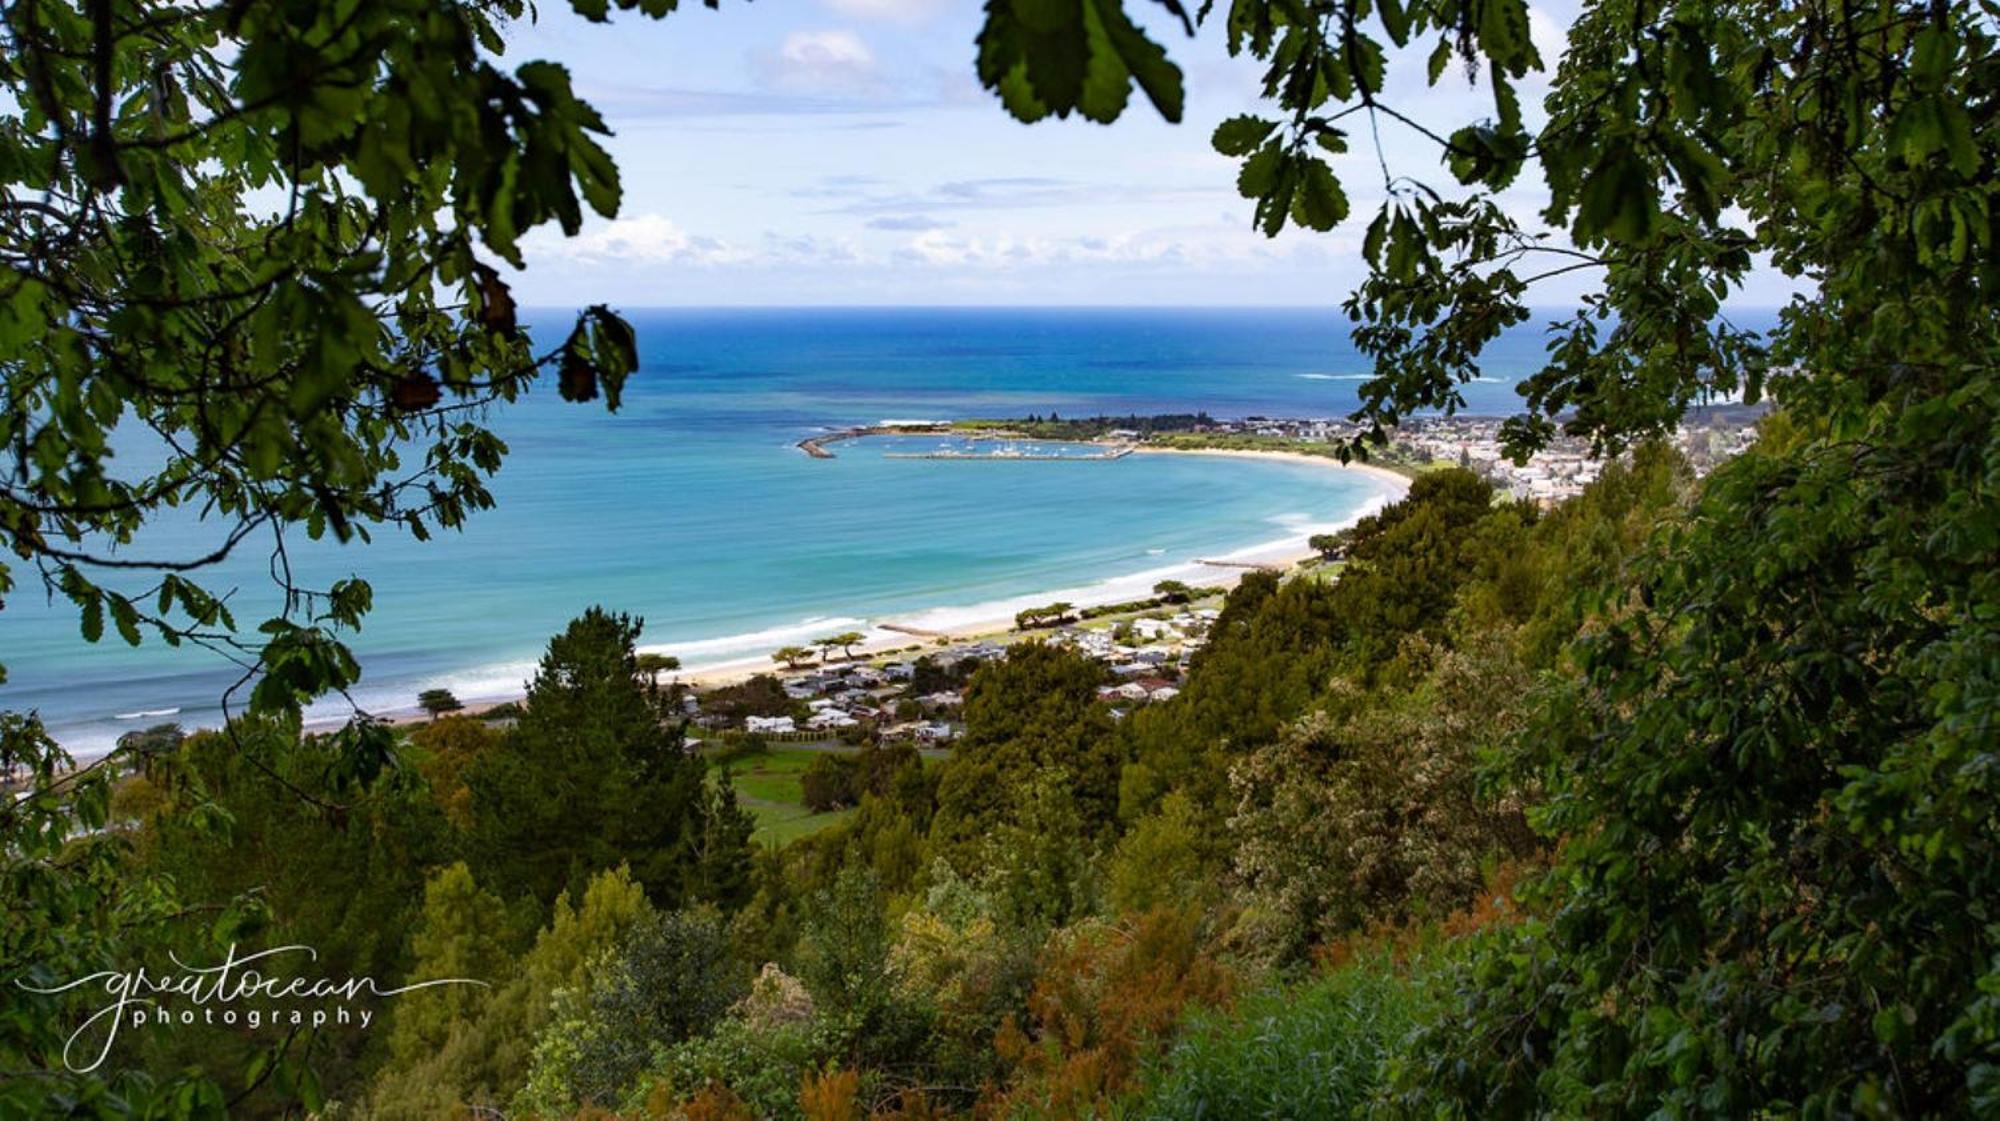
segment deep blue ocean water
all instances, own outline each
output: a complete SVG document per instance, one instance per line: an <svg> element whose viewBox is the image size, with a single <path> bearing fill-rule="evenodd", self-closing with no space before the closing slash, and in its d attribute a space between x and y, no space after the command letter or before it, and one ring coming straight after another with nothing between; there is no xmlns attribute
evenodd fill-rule
<svg viewBox="0 0 2000 1121"><path fill-rule="evenodd" d="M646 645L663 644L692 665L767 654L774 647L895 617L941 627L976 607L1122 580L1136 589L1173 565L1343 521L1381 496L1368 478L1311 466L1174 455L1079 463L885 459L893 441L836 445L836 460L811 460L793 445L815 431L884 419L1209 411L1213 415L1341 416L1369 369L1347 341L1345 321L1333 310L645 310L632 312L643 359L619 413L558 401L552 381L492 420L513 449L494 486L498 507L476 515L467 529L423 544L385 532L370 546L292 543L292 564L309 581L359 574L373 583L377 605L354 642L367 674L355 698L378 712L409 707L418 689L444 684L466 699L516 693L548 635L595 603L644 616ZM211 725L235 668L202 649L82 643L72 607L47 604L26 579L0 615L0 658L9 668L0 708L38 710L72 750L97 751L121 732L163 719ZM1466 394L1473 413L1513 412L1515 382L1540 360L1539 325L1502 338ZM250 626L275 609L267 547L256 542L205 577L210 587L234 588L237 618ZM157 555L216 533L214 527L164 526L131 555ZM566 314L531 316L551 335L567 327Z"/></svg>

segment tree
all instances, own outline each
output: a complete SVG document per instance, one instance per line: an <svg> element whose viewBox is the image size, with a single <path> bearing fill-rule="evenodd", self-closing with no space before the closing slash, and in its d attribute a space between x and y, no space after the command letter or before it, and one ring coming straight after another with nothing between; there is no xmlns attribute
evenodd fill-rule
<svg viewBox="0 0 2000 1121"><path fill-rule="evenodd" d="M423 907L411 937L414 960L412 976L424 980L445 978L478 981L477 985L441 985L409 994L398 1002L392 1017L389 1048L396 1062L413 1062L443 1047L455 1024L478 1012L511 963L507 948L509 930L504 905L496 896L480 887L462 860L443 869L425 882Z"/></svg>
<svg viewBox="0 0 2000 1121"><path fill-rule="evenodd" d="M1153 594L1168 603L1176 604L1188 602L1193 596L1195 590L1184 582L1177 580L1163 580L1153 586Z"/></svg>
<svg viewBox="0 0 2000 1121"><path fill-rule="evenodd" d="M1198 903L1213 893L1220 863L1201 826L1195 806L1183 791L1174 791L1163 799L1158 810L1136 822L1121 838L1107 868L1106 893L1112 908L1119 914L1143 912L1162 906L1184 906Z"/></svg>
<svg viewBox="0 0 2000 1121"><path fill-rule="evenodd" d="M824 751L814 757L800 777L802 803L812 812L824 812L855 804L859 800L858 765L854 759Z"/></svg>
<svg viewBox="0 0 2000 1121"><path fill-rule="evenodd" d="M534 1058L534 1046L560 1013L559 994L585 992L593 965L607 959L634 929L656 914L645 894L622 866L592 875L573 902L570 893L556 898L549 921L491 989L473 998L482 1012L448 1022L442 1047L395 1056L378 1074L360 1114L395 1121L411 1121L465 1113L467 1106L493 1107L510 1101L523 1086ZM446 931L481 928L490 919L491 903L461 897ZM390 1013L392 1021L405 1011L400 1002ZM427 921L423 931L428 939L435 929ZM451 945L456 937L441 939L436 944Z"/></svg>
<svg viewBox="0 0 2000 1121"><path fill-rule="evenodd" d="M1486 481L1462 469L1449 468L1426 473L1414 482L1404 498L1356 524L1347 534L1349 563L1330 597L1350 659L1364 663L1380 663L1409 635L1444 626L1458 590L1472 574L1470 557L1481 541L1477 529L1493 511L1493 489Z"/></svg>
<svg viewBox="0 0 2000 1121"><path fill-rule="evenodd" d="M1060 764L1040 768L1016 777L1010 811L993 819L977 847L980 884L993 898L1000 915L1016 929L1048 931L1091 912L1100 894L1096 866L1104 832L1081 813L1076 778Z"/></svg>
<svg viewBox="0 0 2000 1121"><path fill-rule="evenodd" d="M966 875L974 872L977 842L1003 822L1019 817L1033 781L1045 771L1062 770L1068 777L1076 815L1090 843L1115 819L1120 755L1106 707L1097 703L1096 690L1106 677L1104 666L1079 653L1037 642L1012 645L1006 658L983 666L970 681L963 710L965 729L949 761L942 767L931 834L932 843Z"/></svg>
<svg viewBox="0 0 2000 1121"><path fill-rule="evenodd" d="M1220 824L1226 812L1228 769L1234 754L1274 739L1283 724L1301 715L1337 667L1341 625L1330 584L1307 580L1281 581L1276 572L1249 572L1227 596L1208 641L1194 657L1180 695L1172 704L1143 706L1120 725L1123 752L1132 758L1120 778L1120 813L1130 821L1152 812L1159 798L1172 789L1184 790L1210 821Z"/></svg>
<svg viewBox="0 0 2000 1121"><path fill-rule="evenodd" d="M760 674L745 681L711 690L702 697L702 706L706 712L739 722L752 715L763 716L793 715L803 719L805 706L788 695L782 682L774 675Z"/></svg>
<svg viewBox="0 0 2000 1121"><path fill-rule="evenodd" d="M891 956L892 937L878 879L865 869L851 866L842 869L830 888L814 897L798 958L798 976L812 996L817 1015L848 1065L897 1054L908 1039L921 1033L923 1025L897 994L896 966Z"/></svg>
<svg viewBox="0 0 2000 1121"><path fill-rule="evenodd" d="M1520 727L1529 676L1491 634L1464 651L1422 650L1436 664L1413 688L1394 687L1369 696L1343 680L1317 710L1287 729L1276 744L1257 748L1230 768L1236 806L1226 825L1234 869L1262 946L1280 958L1296 958L1313 945L1367 928L1438 919L1467 905L1484 887L1493 864L1532 856L1539 848L1518 793L1481 792L1476 765Z"/></svg>
<svg viewBox="0 0 2000 1121"><path fill-rule="evenodd" d="M424 785L402 770L369 787L336 794L329 777L340 750L321 736L302 737L290 722L244 720L225 732L202 731L189 736L171 756L150 758L145 780L162 796L149 814L115 829L114 847L122 852L119 875L166 903L163 921L145 924L147 943L125 946L120 952L205 959L233 942L261 947L300 944L315 947L314 959L278 957L262 967L272 976L334 970L345 976L403 977L411 967L405 938L424 896L425 873L451 857L452 832ZM233 1083L253 1057L286 1065L288 1080L310 1076L335 1087L357 1074L364 1040L329 1038L309 1050L286 1045L282 1035L138 1038L109 1065L136 1075L155 1070L198 1069L217 1082ZM347 829L329 829L314 799L342 798ZM260 1111L284 1103L276 1087L262 1086L248 1094L242 1106Z"/></svg>
<svg viewBox="0 0 2000 1121"><path fill-rule="evenodd" d="M199 569L264 541L283 590L298 593L282 547L288 534L362 541L383 527L425 537L492 503L487 484L506 448L480 421L487 406L515 401L546 367L558 369L564 399L618 405L623 382L639 366L632 328L601 304L583 311L565 338L533 350L498 265L522 266L519 237L550 222L576 234L585 207L611 217L621 200L616 168L596 139L608 131L557 64L531 61L503 70L501 22L519 13L508 0L446 7L395 1L342 12L319 6L35 2L0 11L11 66L0 70L9 124L0 143L0 444L19 451L0 466L0 546L50 592L74 603L89 641L111 628L128 644L146 635L237 647L268 671L249 697L259 711L285 710L358 676L335 630L356 625L372 595L359 579L284 598L285 613L245 636L227 603L199 583ZM145 526L168 507L206 509L222 529L179 554L155 552ZM161 455L115 455L112 428L155 432ZM0 565L0 592L13 586L13 570Z"/></svg>
<svg viewBox="0 0 2000 1121"><path fill-rule="evenodd" d="M841 650L844 656L851 658L851 647L863 641L865 636L859 632L843 632L814 641L814 645L822 649L827 660L831 660L831 651L837 648Z"/></svg>
<svg viewBox="0 0 2000 1121"><path fill-rule="evenodd" d="M636 669L645 676L649 684L657 689L659 674L679 671L682 662L677 657L658 653L640 653L636 659Z"/></svg>
<svg viewBox="0 0 2000 1121"><path fill-rule="evenodd" d="M696 847L695 861L688 888L690 898L732 913L746 904L754 892L752 835L756 826L753 816L741 804L726 767L708 790L701 831Z"/></svg>
<svg viewBox="0 0 2000 1121"><path fill-rule="evenodd" d="M465 831L473 827L473 796L466 782L474 762L498 744L503 735L481 719L465 716L451 716L416 726L410 733L415 768L428 784L431 798L455 827Z"/></svg>
<svg viewBox="0 0 2000 1121"><path fill-rule="evenodd" d="M117 967L116 961L147 950L161 937L161 904L177 900L171 879L157 871L131 868L122 831L108 828L113 797L112 772L104 768L76 768L35 716L0 712L0 774L31 784L26 791L9 790L0 813L0 891L10 904L0 911L0 974L34 985L38 970L51 981ZM60 1057L69 1033L64 1021L89 1015L80 1002L33 1006L34 996L9 994L9 1006L23 1011L0 1019L0 1063L10 1070L35 1070L36 1076L0 1080L0 1115L35 1116L65 1093L79 1101L102 1099L107 1091L142 1101L150 1094L186 1095L186 1111L224 1112L226 1097L217 1081L185 1069L156 1086L143 1077L113 1075L105 1078L71 1072Z"/></svg>
<svg viewBox="0 0 2000 1121"><path fill-rule="evenodd" d="M125 733L118 737L117 748L127 755L143 759L148 756L157 756L173 752L185 740L186 734L178 723L163 723L150 726L144 729Z"/></svg>
<svg viewBox="0 0 2000 1121"><path fill-rule="evenodd" d="M1325 561L1337 561L1345 558L1348 545L1346 535L1341 533L1313 534L1308 540L1308 546Z"/></svg>
<svg viewBox="0 0 2000 1121"><path fill-rule="evenodd" d="M1045 606L1023 610L1017 613L1015 621L1017 629L1027 630L1037 627L1058 625L1070 621L1070 616L1075 606L1066 602L1057 602Z"/></svg>
<svg viewBox="0 0 2000 1121"><path fill-rule="evenodd" d="M797 668L801 665L811 660L813 655L810 649L798 646L785 646L774 652L771 656L772 660L783 664L788 668Z"/></svg>
<svg viewBox="0 0 2000 1121"><path fill-rule="evenodd" d="M474 868L482 878L546 901L592 872L631 862L635 879L661 904L674 904L685 897L706 815L701 762L686 753L678 724L669 725L657 694L640 682L634 646L643 623L592 607L552 639L529 687L525 714L497 745L474 760L466 782L472 794Z"/></svg>
<svg viewBox="0 0 2000 1121"><path fill-rule="evenodd" d="M417 698L417 703L433 720L447 713L459 711L464 707L450 690L442 688L433 688L422 691Z"/></svg>

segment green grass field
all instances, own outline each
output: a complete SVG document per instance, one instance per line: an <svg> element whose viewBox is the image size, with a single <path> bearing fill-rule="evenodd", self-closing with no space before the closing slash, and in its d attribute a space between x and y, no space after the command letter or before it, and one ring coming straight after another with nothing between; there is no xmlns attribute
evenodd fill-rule
<svg viewBox="0 0 2000 1121"><path fill-rule="evenodd" d="M784 845L838 823L854 811L850 809L816 814L803 805L800 777L813 758L825 752L800 748L780 748L737 760L727 766L741 805L752 813L758 825L751 839L758 845Z"/></svg>
<svg viewBox="0 0 2000 1121"><path fill-rule="evenodd" d="M759 846L773 846L781 848L798 839L812 835L837 824L857 812L853 807L829 812L815 813L800 805L746 804L746 808L750 809L758 824L751 837L752 843Z"/></svg>

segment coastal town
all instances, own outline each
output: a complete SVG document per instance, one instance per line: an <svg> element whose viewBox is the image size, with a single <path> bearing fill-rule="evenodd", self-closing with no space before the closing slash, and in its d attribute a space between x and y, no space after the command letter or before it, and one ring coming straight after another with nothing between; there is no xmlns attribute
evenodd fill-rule
<svg viewBox="0 0 2000 1121"><path fill-rule="evenodd" d="M1106 683L1098 688L1098 699L1119 719L1138 706L1173 699L1193 655L1202 645L1219 612L1219 589L1190 589L1174 584L1164 595L1091 618L1066 617L1050 626L1035 625L1000 635L957 640L943 637L878 655L839 659L829 650L825 659L809 666L787 668L711 688L680 690L678 702L691 725L692 747L734 743L750 737L768 742L861 741L910 743L921 749L946 748L960 735L966 684L979 665L1003 657L1010 643L1033 638L1073 649L1105 665Z"/></svg>
<svg viewBox="0 0 2000 1121"><path fill-rule="evenodd" d="M1053 414L1006 420L955 421L889 420L815 435L799 441L798 448L814 458L835 458L834 446L843 441L881 435L937 435L993 445L983 453L959 444L921 453L892 453L892 458L1111 460L1136 451L1214 450L1277 451L1327 456L1364 436L1365 428L1346 418L1250 416L1220 419L1205 414L1064 419ZM1370 450L1370 462L1407 474L1437 466L1461 466L1478 473L1506 495L1547 506L1576 495L1598 477L1603 463L1587 439L1560 434L1524 464L1509 458L1502 439L1503 417L1459 415L1405 418L1387 445ZM1715 404L1691 409L1666 439L1683 454L1699 477L1749 446L1765 408ZM1084 454L1054 452L1046 444L1087 443L1101 449Z"/></svg>
<svg viewBox="0 0 2000 1121"><path fill-rule="evenodd" d="M918 634L929 641L863 657L836 659L834 643L821 643L822 658L806 668L793 664L802 650L773 658L788 664L756 679L772 685L735 683L682 695L681 703L698 735L729 743L748 736L781 741L911 742L922 748L947 748L960 733L965 683L978 664L1002 657L1009 643L1032 637L1074 649L1105 665L1107 682L1098 689L1099 700L1119 719L1137 706L1170 700L1217 616L1222 588L1189 589L1178 584L1170 595L1092 612L1055 611L1046 618L1006 633L956 638ZM834 459L839 442L879 435L940 435L969 442L921 458L960 459L1062 458L1082 461L1114 458L1106 454L1059 454L1034 448L1032 442L1096 444L1122 455L1134 450L1238 450L1331 456L1338 445L1361 435L1361 428L1344 419L1251 416L1230 420L1197 414L1186 416L1064 419L1038 416L1002 421L887 421L809 437L798 446L813 458ZM1515 464L1503 450L1500 417L1412 417L1373 458L1379 466L1410 475L1436 467L1459 466L1474 470L1511 498L1550 506L1576 495L1599 476L1604 463L1581 438L1559 437L1525 464ZM1749 446L1763 410L1734 405L1694 409L1668 438L1700 475Z"/></svg>

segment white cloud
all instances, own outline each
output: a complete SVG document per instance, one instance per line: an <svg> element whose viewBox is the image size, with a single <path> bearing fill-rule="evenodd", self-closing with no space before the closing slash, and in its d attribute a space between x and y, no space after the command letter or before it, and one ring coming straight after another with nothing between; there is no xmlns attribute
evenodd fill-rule
<svg viewBox="0 0 2000 1121"><path fill-rule="evenodd" d="M1238 223L1227 226L1176 227L1137 231L1104 236L966 236L932 229L906 240L891 254L894 261L912 265L999 270L1051 266L1156 266L1177 268L1225 266L1284 261L1304 263L1355 252L1359 236L1323 235L1272 241Z"/></svg>
<svg viewBox="0 0 2000 1121"><path fill-rule="evenodd" d="M843 29L794 32L786 36L774 52L766 52L755 57L754 64L761 81L772 88L796 92L872 92L882 89L875 56L865 41L852 31Z"/></svg>
<svg viewBox="0 0 2000 1121"><path fill-rule="evenodd" d="M940 0L823 0L825 6L845 17L860 20L912 23L921 22L936 14L942 6Z"/></svg>
<svg viewBox="0 0 2000 1121"><path fill-rule="evenodd" d="M886 215L874 218L864 224L870 229L892 231L926 231L950 228L955 223L936 219L920 214L911 215Z"/></svg>
<svg viewBox="0 0 2000 1121"><path fill-rule="evenodd" d="M1355 253L1357 233L1267 239L1240 222L1171 226L1102 233L1019 233L1002 230L980 233L954 230L949 223L921 216L871 222L862 238L770 229L738 243L692 233L662 214L647 213L595 224L573 239L543 228L525 240L532 265L569 269L625 271L635 275L696 269L711 277L719 270L740 274L805 267L837 269L864 285L913 269L990 274L1042 269L1168 269L1239 268L1281 263L1305 265Z"/></svg>
<svg viewBox="0 0 2000 1121"><path fill-rule="evenodd" d="M813 265L860 265L867 260L850 238L804 234L789 234L766 230L763 239L763 251L755 262L760 265L808 264Z"/></svg>
<svg viewBox="0 0 2000 1121"><path fill-rule="evenodd" d="M754 256L714 238L691 234L663 215L647 214L605 222L570 239L547 227L523 240L534 256L570 259L582 263L613 262L641 264L721 265L747 263Z"/></svg>

